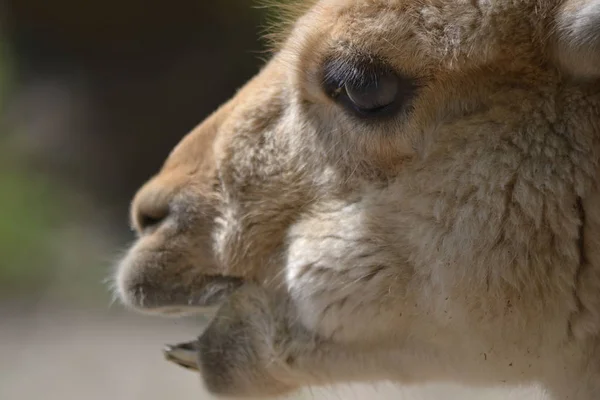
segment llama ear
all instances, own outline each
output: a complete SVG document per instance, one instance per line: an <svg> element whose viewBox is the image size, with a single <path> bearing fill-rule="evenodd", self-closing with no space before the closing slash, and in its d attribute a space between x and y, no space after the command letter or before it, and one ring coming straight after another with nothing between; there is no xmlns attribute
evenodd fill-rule
<svg viewBox="0 0 600 400"><path fill-rule="evenodd" d="M557 10L555 19L556 25L556 56L561 67L568 73L578 78L587 79L600 78L600 0L566 0Z"/></svg>

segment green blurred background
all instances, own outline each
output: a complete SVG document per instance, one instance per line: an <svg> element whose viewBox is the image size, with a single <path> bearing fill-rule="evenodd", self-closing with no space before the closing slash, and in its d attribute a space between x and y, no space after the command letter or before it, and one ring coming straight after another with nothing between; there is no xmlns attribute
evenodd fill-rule
<svg viewBox="0 0 600 400"><path fill-rule="evenodd" d="M69 0L8 0L0 3L0 399L162 399L168 397L196 399L204 397L197 377L162 360L161 348L164 343L190 339L200 332L200 321L164 319L134 315L113 300L107 282L119 257L134 238L128 227L128 203L138 187L159 168L167 154L180 139L256 72L265 57L265 42L260 39L268 11L243 0L198 1L111 0L93 1Z"/></svg>
<svg viewBox="0 0 600 400"><path fill-rule="evenodd" d="M0 255L0 296L25 302L38 301L32 293L42 293L58 301L106 301L106 291L99 283L118 254L107 255L107 250L124 244L132 238L127 225L128 202L138 186L158 169L173 145L188 131L227 98L257 70L265 51L259 35L267 12L242 0L203 1L199 0L150 1L138 0L107 0L99 1L59 0L48 2L37 0L11 0L2 5L0 60L0 102L2 134L0 141Z"/></svg>
<svg viewBox="0 0 600 400"><path fill-rule="evenodd" d="M107 283L117 260L134 237L128 227L128 203L138 187L157 170L175 143L252 76L267 57L264 40L259 39L268 19L277 23L278 15L247 0L107 0L97 1L67 0L0 0L0 400L141 399L146 400L207 398L196 376L164 361L160 349L165 342L187 341L200 332L200 321L145 317L124 311L118 302L113 302ZM433 387L423 390L389 388L353 387L331 395L334 399L409 398L468 398L472 395L453 387ZM314 389L298 396L319 399L329 395ZM485 398L506 398L503 394L486 391Z"/></svg>

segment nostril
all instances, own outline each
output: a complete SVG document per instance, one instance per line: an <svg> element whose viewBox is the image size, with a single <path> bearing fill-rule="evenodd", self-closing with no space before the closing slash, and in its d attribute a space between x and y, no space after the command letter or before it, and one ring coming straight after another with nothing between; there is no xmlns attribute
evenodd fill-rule
<svg viewBox="0 0 600 400"><path fill-rule="evenodd" d="M137 217L137 224L140 231L143 232L156 228L159 225L166 219L169 213L168 206L163 208L159 208L152 210L139 210Z"/></svg>

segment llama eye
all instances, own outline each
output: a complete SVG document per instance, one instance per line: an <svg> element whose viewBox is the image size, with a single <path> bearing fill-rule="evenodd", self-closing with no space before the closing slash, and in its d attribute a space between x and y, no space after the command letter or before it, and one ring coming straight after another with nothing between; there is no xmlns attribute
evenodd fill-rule
<svg viewBox="0 0 600 400"><path fill-rule="evenodd" d="M383 64L371 59L367 62L352 63L338 59L333 59L324 64L323 87L326 93L339 104L354 115L360 117L390 116L408 102L414 89L412 80L401 77Z"/></svg>
<svg viewBox="0 0 600 400"><path fill-rule="evenodd" d="M363 112L376 112L392 104L396 99L399 91L398 78L394 75L390 73L386 73L378 76L374 76L363 82L345 82L344 89L350 101L355 105L357 109Z"/></svg>

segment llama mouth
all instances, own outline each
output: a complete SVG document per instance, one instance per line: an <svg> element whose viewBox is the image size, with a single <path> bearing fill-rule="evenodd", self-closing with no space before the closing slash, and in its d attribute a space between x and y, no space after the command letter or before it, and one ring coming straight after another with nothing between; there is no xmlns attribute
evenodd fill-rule
<svg viewBox="0 0 600 400"><path fill-rule="evenodd" d="M166 360L189 370L195 371L199 371L198 360L197 352L198 354L197 342L188 342L175 345L168 345L164 347L163 354Z"/></svg>
<svg viewBox="0 0 600 400"><path fill-rule="evenodd" d="M179 317L205 313L218 307L245 282L241 278L219 275L205 275L198 281L194 283L193 288L181 287L158 288L154 286L139 284L133 288L134 307L144 312L168 316Z"/></svg>
<svg viewBox="0 0 600 400"><path fill-rule="evenodd" d="M183 307L171 307L167 308L163 307L160 312L164 314L180 316L193 314L198 311L206 313L207 309L215 310L244 283L244 279L221 276L210 276L201 290L195 293L190 299L191 304ZM198 341L194 341L173 345L166 345L163 349L163 354L166 360L179 366L192 371L199 372L198 357Z"/></svg>

